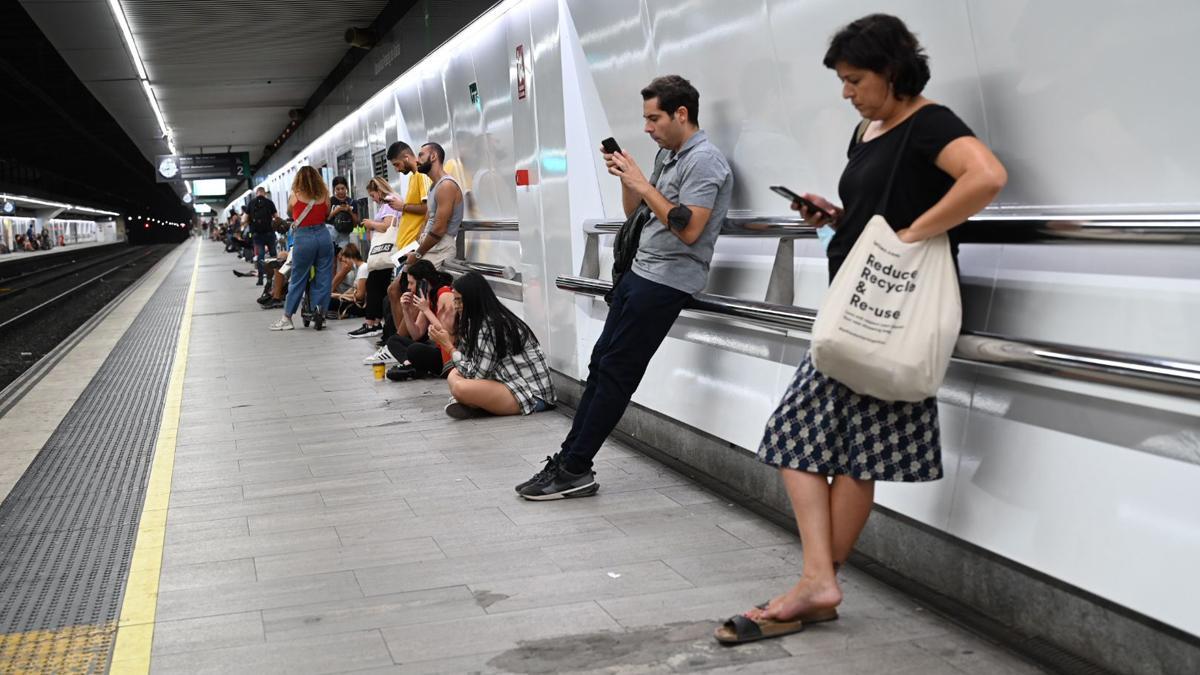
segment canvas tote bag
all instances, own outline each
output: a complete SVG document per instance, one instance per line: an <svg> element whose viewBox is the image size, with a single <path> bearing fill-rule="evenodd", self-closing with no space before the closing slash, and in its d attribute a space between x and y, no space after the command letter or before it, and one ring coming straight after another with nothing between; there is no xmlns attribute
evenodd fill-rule
<svg viewBox="0 0 1200 675"><path fill-rule="evenodd" d="M961 326L961 297L947 234L910 244L901 241L883 217L901 157L907 145L917 112L906 129L879 205L833 280L814 324L810 353L817 370L860 394L887 401L918 401L936 395L945 375Z"/></svg>
<svg viewBox="0 0 1200 675"><path fill-rule="evenodd" d="M372 238L367 261L368 271L374 271L386 269L392 269L395 265L392 255L395 250L399 234L398 229L399 215L392 215L392 224L384 233L374 232Z"/></svg>

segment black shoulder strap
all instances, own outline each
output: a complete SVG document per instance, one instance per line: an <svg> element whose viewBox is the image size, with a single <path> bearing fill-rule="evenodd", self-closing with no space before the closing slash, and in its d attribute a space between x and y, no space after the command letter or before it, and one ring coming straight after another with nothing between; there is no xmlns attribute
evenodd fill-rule
<svg viewBox="0 0 1200 675"><path fill-rule="evenodd" d="M910 135L917 122L917 117L926 106L922 106L911 115L907 122L906 128L896 152L895 156L888 179L880 200L875 210L876 214L883 214L889 202L890 196L897 171L907 147Z"/></svg>

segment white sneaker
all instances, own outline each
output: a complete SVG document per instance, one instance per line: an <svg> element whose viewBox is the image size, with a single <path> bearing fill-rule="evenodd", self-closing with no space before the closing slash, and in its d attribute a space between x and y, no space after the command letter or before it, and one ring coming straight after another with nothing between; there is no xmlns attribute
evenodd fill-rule
<svg viewBox="0 0 1200 675"><path fill-rule="evenodd" d="M394 357L387 347L384 346L379 348L376 352L371 355L364 358L362 362L366 365L390 365L398 363L398 359Z"/></svg>
<svg viewBox="0 0 1200 675"><path fill-rule="evenodd" d="M268 327L270 331L281 331L294 330L294 325L292 319L287 317L282 317Z"/></svg>

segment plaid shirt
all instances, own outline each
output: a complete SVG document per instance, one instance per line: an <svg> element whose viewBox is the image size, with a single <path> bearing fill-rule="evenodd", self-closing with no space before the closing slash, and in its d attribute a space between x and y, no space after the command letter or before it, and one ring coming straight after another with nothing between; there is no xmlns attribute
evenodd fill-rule
<svg viewBox="0 0 1200 675"><path fill-rule="evenodd" d="M522 414L533 413L538 397L550 405L556 404L556 398L545 358L535 338L529 339L522 352L509 355L497 361L495 357L495 341L490 326L485 323L480 327L474 360L468 360L458 349L453 352L452 361L462 376L469 379L486 379L499 381L512 391L521 408Z"/></svg>

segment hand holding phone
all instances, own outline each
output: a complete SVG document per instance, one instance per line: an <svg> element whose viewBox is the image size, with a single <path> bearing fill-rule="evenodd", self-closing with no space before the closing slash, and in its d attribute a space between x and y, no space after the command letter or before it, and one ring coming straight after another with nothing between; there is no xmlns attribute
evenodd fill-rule
<svg viewBox="0 0 1200 675"><path fill-rule="evenodd" d="M621 152L621 149L619 145L612 136L601 141L602 150L606 154L616 154Z"/></svg>
<svg viewBox="0 0 1200 675"><path fill-rule="evenodd" d="M818 213L831 220L836 220L835 215L808 199L802 196L786 187L777 185L769 187L771 190L790 201L798 203L810 212Z"/></svg>

